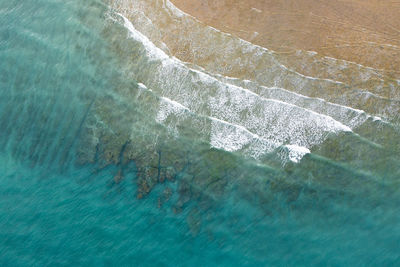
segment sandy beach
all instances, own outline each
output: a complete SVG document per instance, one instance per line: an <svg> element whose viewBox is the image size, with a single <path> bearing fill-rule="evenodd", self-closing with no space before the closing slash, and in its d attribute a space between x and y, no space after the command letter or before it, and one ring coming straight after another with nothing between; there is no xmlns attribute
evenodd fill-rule
<svg viewBox="0 0 400 267"><path fill-rule="evenodd" d="M260 1L256 0L245 1L241 0L225 0L219 1L201 0L197 1L177 0L171 0L175 5L183 11L216 28L233 34L251 42L284 53L290 53L297 50L315 51L322 55L354 62L370 67L396 73L395 77L399 77L400 63L400 1L383 1L371 0L365 1L353 0L335 1L327 0L320 1L312 0L304 0L300 1L290 0L285 1L271 0Z"/></svg>

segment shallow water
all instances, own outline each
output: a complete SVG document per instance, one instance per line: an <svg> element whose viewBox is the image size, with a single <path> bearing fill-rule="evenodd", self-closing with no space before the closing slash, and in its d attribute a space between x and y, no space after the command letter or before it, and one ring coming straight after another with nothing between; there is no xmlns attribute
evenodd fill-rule
<svg viewBox="0 0 400 267"><path fill-rule="evenodd" d="M400 263L399 166L399 130L393 110L387 109L388 118L378 119L379 111L372 114L293 94L290 88L276 88L268 93L258 84L220 77L211 69L195 68L153 48L155 40L138 34L133 21L132 25L102 1L57 1L39 0L23 1L0 1L0 266L94 265L151 266L157 265L278 266L345 266L350 265L395 266Z"/></svg>

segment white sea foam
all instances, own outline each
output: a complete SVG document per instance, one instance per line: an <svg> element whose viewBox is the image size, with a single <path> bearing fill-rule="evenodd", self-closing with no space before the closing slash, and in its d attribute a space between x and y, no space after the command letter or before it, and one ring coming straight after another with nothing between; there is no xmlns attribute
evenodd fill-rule
<svg viewBox="0 0 400 267"><path fill-rule="evenodd" d="M374 116L373 119L373 121L382 121L382 118L377 116Z"/></svg>
<svg viewBox="0 0 400 267"><path fill-rule="evenodd" d="M145 36L136 30L127 18L121 15L124 20L124 25L130 32L130 37L144 46L149 60L159 61L158 67L151 79L156 79L158 85L157 94L161 94L162 100L156 120L163 123L171 115L178 117L190 109L195 113L212 119L210 137L210 144L215 147L229 151L239 150L248 145L250 149L247 154L256 157L273 150L286 142L299 147L309 147L324 141L327 132L352 131L349 127L328 116L280 100L264 98L248 89L234 85L223 83L214 77L196 69L191 69L178 59L169 57L165 52L158 48ZM156 81L149 81L145 83L153 83ZM295 155L301 155L300 151Z"/></svg>
<svg viewBox="0 0 400 267"><path fill-rule="evenodd" d="M324 114L331 117L352 129L357 127L363 123L369 118L373 117L362 110L335 103L329 102L322 98L306 96L280 87L272 87L260 86L255 82L248 80L240 80L237 78L233 78L220 75L214 75L210 73L210 75L225 83L236 85L242 85L247 88L251 88L251 91L256 92L260 92L259 96L265 99L274 99L278 100L311 110L317 113Z"/></svg>
<svg viewBox="0 0 400 267"><path fill-rule="evenodd" d="M269 49L252 43L248 41L235 36L238 40L250 49L257 49L261 52L265 52L273 57L273 58L274 62L284 69L293 73L299 75L305 79L318 80L340 84L344 83L330 79L318 78L305 75L295 71L280 63L272 55L276 52ZM202 24L198 19L184 12L178 8L171 2L168 0L163 0L163 6L166 10L170 10L170 14L174 15L178 18L186 17L190 18L198 23ZM229 33L227 33L217 29L209 25L205 25L205 27L221 34L227 36L233 36Z"/></svg>
<svg viewBox="0 0 400 267"><path fill-rule="evenodd" d="M142 83L138 83L139 88L140 88L144 90L148 90L147 86Z"/></svg>
<svg viewBox="0 0 400 267"><path fill-rule="evenodd" d="M318 81L331 83L343 86L344 85L343 81L339 81L334 79L326 79L322 77L316 77L308 76L293 70L284 65L277 61L273 50L253 44L252 43L241 39L237 37L232 37L244 44L242 48L244 53L247 48L251 50L257 49L257 53L262 52L267 54L272 57L276 64L280 65L279 67L300 77L311 81L314 80ZM184 22L180 21L177 23L186 23L193 24L195 22L202 25L205 29L214 31L218 32L223 35L227 36L231 36L231 35L220 31L212 27L203 24L194 17L184 12L175 6L169 1L163 1L162 2L165 9L173 9L177 11L175 12L168 12L169 16L174 19L175 18L180 18L183 16L191 19ZM147 9L150 15L152 11L148 10L147 1L138 0L138 2L133 9L131 6L129 10L135 12L136 9ZM358 64L353 62L335 59L339 62L337 67L341 70L343 68L347 68L346 66L349 64ZM362 66L365 71L374 70L373 68ZM365 75L360 74L360 78L367 78L369 74L365 72ZM374 79L381 80L379 77L382 73L376 73L377 77L374 77ZM160 17L158 13L153 13L157 16L152 19ZM149 31L153 31L158 26L153 25L155 26ZM306 53L313 54L313 51L305 51ZM159 28L157 30L159 34L163 35ZM138 26L143 30L147 31L148 33L148 29L144 30L142 26ZM155 0L153 2L157 3L162 1ZM137 23L138 25L142 25L139 20ZM277 86L282 86L282 84L274 84ZM166 51L166 47L163 47L163 50ZM306 84L303 81L302 85ZM174 14L177 12L180 14ZM198 29L195 27L196 31ZM327 59L329 57L324 57Z"/></svg>
<svg viewBox="0 0 400 267"><path fill-rule="evenodd" d="M213 120L212 125L210 137L210 142L211 146L219 149L223 149L227 151L236 151L240 149L245 145L249 143L254 137L248 131L244 131L242 127L238 128L230 124L219 123L220 121Z"/></svg>
<svg viewBox="0 0 400 267"><path fill-rule="evenodd" d="M134 39L137 41L142 43L147 52L152 58L157 59L165 59L169 57L162 51L162 50L158 48L144 35L135 29L135 28L131 22L126 17L119 13L118 14L123 18L124 22L124 26L129 30L129 37Z"/></svg>
<svg viewBox="0 0 400 267"><path fill-rule="evenodd" d="M327 86L319 83L323 82L333 83L333 86L346 86L342 81L338 81L334 79L326 79L323 77L316 77L308 76L288 68L284 65L280 63L277 59L274 54L275 52L266 48L258 46L240 39L241 38L233 37L230 39L234 38L243 44L242 49L244 53L246 49L255 50L254 54L257 53L268 54L271 60L284 71L286 71L294 75L291 79L291 86L295 86L295 88L289 88L290 90L300 92L300 93L307 92L309 86L314 86L308 83L314 81L316 82L315 86L322 86L323 89ZM165 44L159 43L158 39L159 41L164 34L168 34L168 32L163 33L161 29L156 27L156 25L160 26L159 23L155 23L152 27L144 26L138 18L135 15L135 24L139 27L142 32L146 32L146 35L150 34L152 41L156 42L157 46L161 48L168 53L170 53L169 49ZM204 29L203 34L210 30L214 32L215 30L226 36L230 35L219 31L213 28L206 25L202 24L195 18L189 15L182 11L180 11L180 16L190 17L190 20L186 20L185 22L178 20L177 24L181 24L185 30L183 23L193 25L197 36L199 34L196 23L201 24ZM150 5L146 4L149 2L138 0L137 4L133 7L127 8L132 12L136 12L141 9L146 10L147 15L153 14L151 19L156 19L162 16L156 12L152 13L154 8L149 10ZM280 87L284 86L284 82L286 82L281 80L284 79L285 75L278 75L268 80L276 83L268 85L270 86L274 85ZM360 79L368 79L371 70L366 69L361 73L368 72L364 75L360 74ZM331 94L329 90L322 90L320 94L323 98L327 98ZM338 66L339 70L346 67L348 63L342 60L338 60L340 62ZM171 8L178 10L179 9L169 2L168 4L164 3L166 1L162 1L165 9L168 9L167 4ZM225 66L218 67L220 63L216 63L214 71L218 71L225 70ZM382 79L378 77L382 75L377 73L371 78L382 81ZM172 12L168 12L168 14L163 14L173 18L178 18ZM202 52L195 49L192 53ZM162 2L157 0L152 2L158 3ZM296 82L296 75L300 79ZM264 84L264 81L258 81L262 84ZM233 41L228 38L229 42ZM343 104L343 101L339 101L339 102ZM184 36L185 34L181 35ZM378 114L382 115L381 113Z"/></svg>
<svg viewBox="0 0 400 267"><path fill-rule="evenodd" d="M186 112L190 110L189 109L181 104L175 101L165 97L161 97L160 105L159 110L156 117L156 121L161 123L165 121L170 115L178 116L178 117L182 115Z"/></svg>
<svg viewBox="0 0 400 267"><path fill-rule="evenodd" d="M163 0L163 7L172 12L173 14L174 15L179 18L185 17L186 13L185 13L179 9L173 4L168 0Z"/></svg>
<svg viewBox="0 0 400 267"><path fill-rule="evenodd" d="M269 148L276 147L276 144L269 144L268 140L264 140L241 125L238 125L209 116L204 116L210 124L211 122L211 131L203 134L203 138L210 140L210 146L228 151L236 151L251 143L256 144L263 144L264 148L260 150L259 145L256 150L252 149L247 150L247 154L255 158L265 153L267 147ZM177 126L181 123L179 119L186 119L185 115L193 115L188 108L175 101L165 97L160 97L160 103L159 110L156 117L156 121L164 124L177 136L180 134ZM169 117L178 120L174 122L166 121ZM198 125L198 131L202 133L202 125Z"/></svg>
<svg viewBox="0 0 400 267"><path fill-rule="evenodd" d="M284 148L279 154L284 164L288 162L286 161L291 161L295 163L297 163L307 154L311 153L309 149L308 148L295 145L285 145Z"/></svg>

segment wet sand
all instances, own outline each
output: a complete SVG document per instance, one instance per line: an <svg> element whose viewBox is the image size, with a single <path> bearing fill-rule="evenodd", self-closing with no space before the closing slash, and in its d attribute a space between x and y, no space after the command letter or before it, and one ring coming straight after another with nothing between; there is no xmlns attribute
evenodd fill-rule
<svg viewBox="0 0 400 267"><path fill-rule="evenodd" d="M287 0L283 1L275 0L223 0L219 1L201 0L192 1L184 0L171 0L177 7L207 24L223 31L228 32L254 43L282 53L292 53L296 50L316 51L321 55L355 62L370 67L387 71L396 77L400 77L400 1L356 0L300 0Z"/></svg>
<svg viewBox="0 0 400 267"><path fill-rule="evenodd" d="M400 107L399 103L400 95L399 87L400 77L397 72L398 68L393 67L386 71L360 65L359 63L370 66L360 60L377 58L376 63L397 64L398 58L393 56L386 59L381 55L389 51L384 47L381 54L373 52L369 53L362 53L353 46L348 55L354 57L361 55L352 62L340 60L344 56L327 54L322 50L313 53L316 49L303 49L290 45L277 47L267 44L260 44L266 48L254 45L256 39L250 39L252 43L246 42L239 38L237 33L227 34L213 28L191 16L186 16L169 1L159 0L139 0L134 3L115 1L112 6L129 19L135 28L165 53L176 58L182 62L189 64L192 68L201 68L224 83L233 84L253 91L263 97L272 98L309 107L306 103L300 104L297 96L287 96L288 92L272 93L264 88L281 88L302 96L320 99L342 106L365 111L369 114L397 122ZM235 6L224 8L234 14ZM257 7L252 12L262 13L261 7ZM336 117L335 112L328 115ZM293 39L300 44L300 39ZM222 77L232 77L227 80ZM225 21L222 16L220 22ZM317 110L318 113L326 111ZM254 27L259 26L254 23Z"/></svg>

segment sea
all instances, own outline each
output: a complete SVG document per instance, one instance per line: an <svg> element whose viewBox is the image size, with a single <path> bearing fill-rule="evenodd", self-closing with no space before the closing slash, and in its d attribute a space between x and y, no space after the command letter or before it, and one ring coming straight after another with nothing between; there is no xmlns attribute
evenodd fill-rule
<svg viewBox="0 0 400 267"><path fill-rule="evenodd" d="M383 101L381 97L366 99L364 94L350 87L332 79L307 76L285 67L270 51L202 24L174 7L169 1L41 0L0 0L0 266L400 266L400 155L399 98L394 94ZM186 50L186 61L171 46L184 47L182 36L191 32L189 39L199 47ZM393 92L400 92L400 82L392 78ZM359 77L370 70L357 67ZM342 68L336 61L331 68ZM238 75L225 75L227 70ZM162 30L156 25L168 25Z"/></svg>

